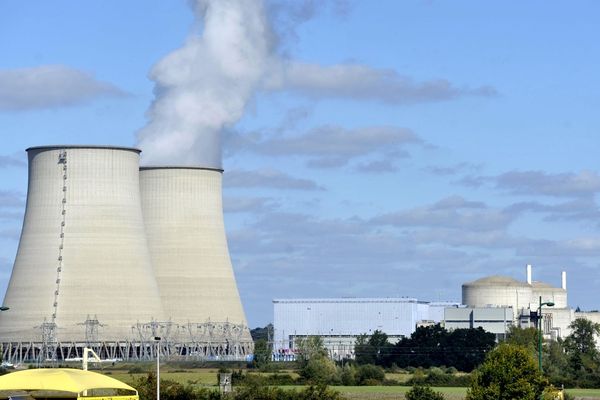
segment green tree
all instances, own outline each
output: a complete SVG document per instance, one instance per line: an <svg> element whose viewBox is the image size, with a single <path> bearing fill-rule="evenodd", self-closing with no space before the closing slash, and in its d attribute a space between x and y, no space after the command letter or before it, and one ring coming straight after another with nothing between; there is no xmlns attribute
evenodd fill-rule
<svg viewBox="0 0 600 400"><path fill-rule="evenodd" d="M456 329L449 332L438 324L437 325L417 328L410 338L404 338L395 344L386 360L386 365L395 364L400 367L406 367L410 366L428 368L434 366L452 366L462 371L470 371L483 361L488 351L495 347L495 335L480 328L472 329Z"/></svg>
<svg viewBox="0 0 600 400"><path fill-rule="evenodd" d="M597 372L600 362L600 354L596 348L595 335L600 335L600 324L582 318L578 318L570 324L571 334L564 340L564 346L569 360L569 364L573 372L577 375L587 372Z"/></svg>
<svg viewBox="0 0 600 400"><path fill-rule="evenodd" d="M335 364L332 360L328 358L328 352L324 345L322 338L318 336L311 336L298 340L297 345L298 350L297 363L300 375L306 379L309 383L318 384L329 384L337 379L337 369Z"/></svg>
<svg viewBox="0 0 600 400"><path fill-rule="evenodd" d="M368 342L369 342L369 336L366 334L362 334L357 337L355 343L354 349L355 355L355 360L357 364L374 364L374 358L373 353L371 347Z"/></svg>
<svg viewBox="0 0 600 400"><path fill-rule="evenodd" d="M358 366L355 377L356 382L360 385L376 385L382 383L385 378L385 373L383 369L379 366L369 364Z"/></svg>
<svg viewBox="0 0 600 400"><path fill-rule="evenodd" d="M307 366L308 362L311 358L319 358L327 356L327 351L324 345L322 338L318 336L310 336L303 338L298 338L295 343L297 350L296 361L297 367L300 371Z"/></svg>
<svg viewBox="0 0 600 400"><path fill-rule="evenodd" d="M543 349L543 372L553 381L557 380L564 383L565 379L569 377L569 364L567 356L564 349L563 343L560 339L556 341L551 340L546 343Z"/></svg>
<svg viewBox="0 0 600 400"><path fill-rule="evenodd" d="M516 345L524 347L531 351L531 352L537 358L538 340L538 333L537 329L532 327L528 328L522 328L512 325L509 329L506 340L506 343L513 345Z"/></svg>
<svg viewBox="0 0 600 400"><path fill-rule="evenodd" d="M356 384L356 368L352 365L347 365L342 368L342 370L340 376L340 378L342 385L347 386L352 386Z"/></svg>
<svg viewBox="0 0 600 400"><path fill-rule="evenodd" d="M466 400L538 400L548 383L539 370L530 351L523 347L503 343L489 353L484 362L478 369L473 372L471 385L468 390Z"/></svg>
<svg viewBox="0 0 600 400"><path fill-rule="evenodd" d="M377 330L370 336L365 335L367 334L360 335L355 342L355 359L358 364L368 364L387 365L389 362L389 356L393 347L388 341L388 335L381 331Z"/></svg>
<svg viewBox="0 0 600 400"><path fill-rule="evenodd" d="M252 361L252 366L256 368L264 368L270 364L272 351L270 344L264 339L260 339L255 341L254 353L254 357Z"/></svg>
<svg viewBox="0 0 600 400"><path fill-rule="evenodd" d="M337 368L334 362L330 359L326 357L313 357L307 361L306 365L299 371L300 375L310 384L322 385L326 385L334 383L338 381L337 376Z"/></svg>
<svg viewBox="0 0 600 400"><path fill-rule="evenodd" d="M251 330L250 331L251 336L254 341L257 341L262 339L266 341L268 341L271 339L273 331L273 326L271 323L264 327L258 327Z"/></svg>
<svg viewBox="0 0 600 400"><path fill-rule="evenodd" d="M443 394L439 392L432 390L429 386L414 385L405 395L406 400L446 400Z"/></svg>

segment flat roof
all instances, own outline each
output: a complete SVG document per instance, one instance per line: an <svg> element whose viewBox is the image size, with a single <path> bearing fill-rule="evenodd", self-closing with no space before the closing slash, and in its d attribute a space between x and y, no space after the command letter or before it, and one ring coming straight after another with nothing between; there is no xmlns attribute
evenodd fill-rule
<svg viewBox="0 0 600 400"><path fill-rule="evenodd" d="M272 302L275 303L421 303L426 304L429 302L419 301L415 298L401 297L403 298L318 298L296 299L273 299Z"/></svg>
<svg viewBox="0 0 600 400"><path fill-rule="evenodd" d="M107 145L45 145L43 146L35 146L27 148L26 151L28 152L31 150L44 150L67 149L103 149L118 150L133 151L138 153L142 153L140 149L132 147L117 146Z"/></svg>
<svg viewBox="0 0 600 400"><path fill-rule="evenodd" d="M203 170L214 171L223 173L224 171L223 169L211 167L192 166L172 165L167 165L163 166L142 166L140 167L140 171L146 170L169 169L177 169L198 170Z"/></svg>

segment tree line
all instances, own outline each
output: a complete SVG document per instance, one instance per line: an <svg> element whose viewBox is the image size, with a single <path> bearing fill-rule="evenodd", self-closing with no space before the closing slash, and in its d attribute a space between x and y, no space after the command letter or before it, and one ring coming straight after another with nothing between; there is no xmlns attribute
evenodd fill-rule
<svg viewBox="0 0 600 400"><path fill-rule="evenodd" d="M419 327L412 333L410 337L404 338L394 344L389 343L387 334L377 330L371 336L363 335L357 338L355 349L355 359L358 364L372 364L387 367L394 365L400 368L413 367L427 368L445 366L451 366L461 371L470 372L483 361L487 352L494 348L496 344L495 335L485 331L481 328L471 329L457 329L449 331L437 324L433 326Z"/></svg>

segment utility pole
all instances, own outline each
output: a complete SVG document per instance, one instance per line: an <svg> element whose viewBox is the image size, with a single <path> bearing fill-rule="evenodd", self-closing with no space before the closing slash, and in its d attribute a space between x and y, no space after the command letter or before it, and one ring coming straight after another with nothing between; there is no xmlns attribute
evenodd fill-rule
<svg viewBox="0 0 600 400"><path fill-rule="evenodd" d="M154 339L155 340L157 345L156 348L156 357L157 363L156 367L157 375L156 373L157 385L157 391L156 395L157 400L160 400L160 345L161 337L155 336Z"/></svg>

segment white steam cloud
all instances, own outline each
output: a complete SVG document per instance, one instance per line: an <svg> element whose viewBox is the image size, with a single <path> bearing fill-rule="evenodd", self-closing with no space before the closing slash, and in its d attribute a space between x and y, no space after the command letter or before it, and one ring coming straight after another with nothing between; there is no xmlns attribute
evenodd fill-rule
<svg viewBox="0 0 600 400"><path fill-rule="evenodd" d="M171 163L217 167L221 166L220 134L223 129L236 123L242 116L246 106L263 76L271 53L271 34L262 2L258 0L197 0L194 8L198 21L203 23L202 34L189 36L184 46L166 56L155 65L150 74L151 79L156 82L155 92L156 98L148 112L149 123L138 132L138 144L143 150L143 160L145 164L167 164Z"/></svg>
<svg viewBox="0 0 600 400"><path fill-rule="evenodd" d="M463 96L495 96L494 88L484 86L479 88L457 87L443 79L419 82L398 74L395 70L378 69L365 65L344 63L327 66L291 60L279 55L275 48L277 42L268 15L277 20L272 4L268 13L263 0L192 0L197 26L202 26L202 31L189 36L184 45L159 61L150 72L150 77L155 83L155 99L147 114L149 123L138 132L138 144L143 150L143 164L181 164L221 167L221 133L239 121L253 95L260 90L267 92L286 92L313 99L345 99L357 101L373 101L391 105L443 101ZM287 11L292 20L304 21L314 14L315 2L295 0L291 2L281 1L275 9L280 16Z"/></svg>

